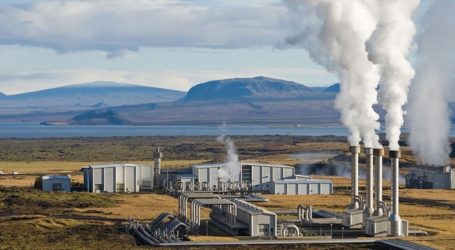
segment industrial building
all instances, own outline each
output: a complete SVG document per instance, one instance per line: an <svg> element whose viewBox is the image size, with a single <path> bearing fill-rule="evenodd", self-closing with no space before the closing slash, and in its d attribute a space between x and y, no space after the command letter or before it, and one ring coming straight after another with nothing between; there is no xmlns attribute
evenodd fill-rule
<svg viewBox="0 0 455 250"><path fill-rule="evenodd" d="M223 230L233 235L264 236L276 236L277 222L277 215L272 212L248 202L240 199L227 199L211 193L197 192L182 193L179 197L179 218L190 225L193 231L198 232L200 224L200 217L201 207L206 207L212 209L210 216L212 223L216 225ZM190 213L188 213L188 204L190 204Z"/></svg>
<svg viewBox="0 0 455 250"><path fill-rule="evenodd" d="M58 176L54 175L52 176L43 176L41 177L42 181L42 190L48 192L52 191L71 192L71 181L70 176L64 175L66 176Z"/></svg>
<svg viewBox="0 0 455 250"><path fill-rule="evenodd" d="M277 222L277 215L274 213L265 209L245 201L239 199L235 199L234 202L237 206L237 222L246 225L248 229L248 236L276 236Z"/></svg>
<svg viewBox="0 0 455 250"><path fill-rule="evenodd" d="M227 180L220 172L227 168L227 163L194 165L191 173L178 173L166 178L170 178L170 185L173 189L185 192L190 191L217 191L219 192L235 190L280 194L298 195L315 194L333 194L333 186L331 180L326 180L312 179L306 176L299 176L295 175L295 168L291 166L241 162L239 171L236 171L239 175Z"/></svg>
<svg viewBox="0 0 455 250"><path fill-rule="evenodd" d="M406 176L406 188L431 189L455 189L455 168L448 166L429 166L417 165L419 166L410 167L407 175Z"/></svg>
<svg viewBox="0 0 455 250"><path fill-rule="evenodd" d="M295 175L295 171L294 167L282 165L259 164L253 163L241 163L241 167L238 173L234 180L230 180L232 184L241 187L250 189L251 191L270 192L272 188L272 182L276 180L281 180L287 178L291 178ZM228 183L228 180L220 175L220 171L227 168L226 162L221 164L211 164L197 165L193 166L193 175L196 181L195 184L203 189L212 190L218 190L223 188L224 183Z"/></svg>
<svg viewBox="0 0 455 250"><path fill-rule="evenodd" d="M82 169L84 176L84 186L88 192L128 192L151 191L154 187L154 170L152 166L147 166L134 164L120 163L117 164L92 165Z"/></svg>
<svg viewBox="0 0 455 250"><path fill-rule="evenodd" d="M333 194L333 185L331 180L316 179L306 178L298 178L294 179L287 179L277 180L273 181L271 194L301 195L322 194Z"/></svg>

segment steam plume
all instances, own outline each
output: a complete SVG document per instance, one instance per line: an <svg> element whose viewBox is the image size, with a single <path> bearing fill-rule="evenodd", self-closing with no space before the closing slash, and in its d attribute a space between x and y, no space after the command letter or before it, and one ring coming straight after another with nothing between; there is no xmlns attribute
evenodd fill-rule
<svg viewBox="0 0 455 250"><path fill-rule="evenodd" d="M217 137L217 141L224 144L226 149L227 154L227 158L226 167L219 169L218 176L225 179L225 181L238 182L240 174L241 169L241 165L234 143L231 138L225 135L225 131L226 125L224 122L220 128L223 134Z"/></svg>
<svg viewBox="0 0 455 250"><path fill-rule="evenodd" d="M449 136L451 124L450 118L449 103L455 101L455 80L454 82L455 63L453 52L455 48L455 36L453 29L455 22L453 15L455 11L455 1L449 0L438 0L428 9L424 17L423 21L425 28L418 38L417 65L417 73L410 93L409 114L407 122L410 132L409 142L413 150L418 156L421 161L426 164L442 165L448 163L449 148Z"/></svg>
<svg viewBox="0 0 455 250"><path fill-rule="evenodd" d="M413 68L406 58L410 50L416 30L415 25L412 19L412 14L419 4L420 0L387 0L378 2L376 13L379 17L377 27L370 38L367 43L368 58L374 63L379 65L381 78L380 83L380 101L387 112L385 118L385 124L386 136L389 142L389 148L395 150L399 149L399 140L402 126L404 122L403 111L403 107L406 103L408 90L412 79L415 73Z"/></svg>
<svg viewBox="0 0 455 250"><path fill-rule="evenodd" d="M377 22L369 6L375 2L369 0L289 0L285 2L288 8L290 20L295 29L295 35L287 39L288 44L302 46L307 50L314 61L324 66L329 71L337 73L341 84L340 92L335 101L335 107L341 111L341 120L350 132L349 141L351 145L358 145L362 138L366 147L374 147L379 146L378 137L375 130L379 129L378 114L373 110L373 105L377 103L377 93L376 89L379 81L379 73L377 67L368 60L365 44L375 29Z"/></svg>

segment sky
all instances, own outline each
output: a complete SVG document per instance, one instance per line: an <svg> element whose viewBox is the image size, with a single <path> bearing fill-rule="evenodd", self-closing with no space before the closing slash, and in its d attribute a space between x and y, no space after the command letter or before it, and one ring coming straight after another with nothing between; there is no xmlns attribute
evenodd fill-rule
<svg viewBox="0 0 455 250"><path fill-rule="evenodd" d="M265 76L295 81L310 86L327 86L338 81L335 76L312 62L305 50L283 45L288 33L286 22L286 9L280 0L231 0L227 1L215 0L35 0L0 0L0 91L6 94L14 94L78 83L97 81L111 81L182 90L186 91L197 83L223 78Z"/></svg>

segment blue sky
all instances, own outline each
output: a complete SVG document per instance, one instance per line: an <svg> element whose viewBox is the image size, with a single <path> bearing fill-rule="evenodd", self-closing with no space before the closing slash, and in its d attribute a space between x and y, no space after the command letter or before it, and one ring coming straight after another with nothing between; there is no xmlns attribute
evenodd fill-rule
<svg viewBox="0 0 455 250"><path fill-rule="evenodd" d="M284 20L286 12L280 1L219 1L207 0L193 1L173 0L167 1L153 0L0 0L0 91L9 94L25 92L75 83L104 80L136 83L149 86L187 90L195 84L209 80L234 77L249 77L261 75L291 80L313 86L328 85L338 81L336 77L313 63L304 49L290 48L283 49L281 45L288 34Z"/></svg>

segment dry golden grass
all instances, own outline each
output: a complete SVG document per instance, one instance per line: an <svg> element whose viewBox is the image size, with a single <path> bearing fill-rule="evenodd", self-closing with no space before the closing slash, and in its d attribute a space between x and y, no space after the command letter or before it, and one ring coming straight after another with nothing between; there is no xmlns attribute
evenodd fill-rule
<svg viewBox="0 0 455 250"><path fill-rule="evenodd" d="M347 195L263 195L270 200L267 202L261 202L256 204L270 210L291 209L296 209L299 204L310 205L317 209L330 209L338 211L342 211L350 202L350 197Z"/></svg>
<svg viewBox="0 0 455 250"><path fill-rule="evenodd" d="M6 173L10 173L14 171L23 174L28 173L26 174L45 173L68 173L76 171L89 164L91 164L87 162L0 162L0 170Z"/></svg>
<svg viewBox="0 0 455 250"><path fill-rule="evenodd" d="M174 210L178 210L178 202L176 198L167 195L149 194L115 194L115 199L119 200L118 205L112 207L102 208L95 208L79 209L75 210L86 214L99 215L110 218L119 218L138 217L141 219L147 219L149 220L154 218L163 212L174 213Z"/></svg>
<svg viewBox="0 0 455 250"><path fill-rule="evenodd" d="M0 186L5 186L10 187L12 186L29 187L33 186L36 178L36 176L1 176L0 174Z"/></svg>
<svg viewBox="0 0 455 250"><path fill-rule="evenodd" d="M402 193L400 193L401 197L419 199L431 201L435 201L442 202L450 204L455 204L455 190L432 189L431 189L404 189L399 191Z"/></svg>
<svg viewBox="0 0 455 250"><path fill-rule="evenodd" d="M33 225L36 229L41 230L50 230L62 228L66 227L70 227L84 224L84 222L79 220L67 219L61 219L41 218L43 219L38 219L30 220L28 223Z"/></svg>
<svg viewBox="0 0 455 250"><path fill-rule="evenodd" d="M21 174L52 173L69 173L80 170L82 168L89 165L100 164L99 162L60 162L51 161L47 162L0 162L0 170L6 173L17 172ZM162 169L171 168L185 168L189 167L194 164L205 162L206 160L201 159L199 160L176 160L162 161ZM153 161L132 161L131 163L143 164L148 165L153 165Z"/></svg>
<svg viewBox="0 0 455 250"><path fill-rule="evenodd" d="M301 159L294 158L289 156L290 155L285 155L279 154L281 155L271 155L257 158L245 159L246 162L259 163L278 164L293 166L297 164L301 163Z"/></svg>

